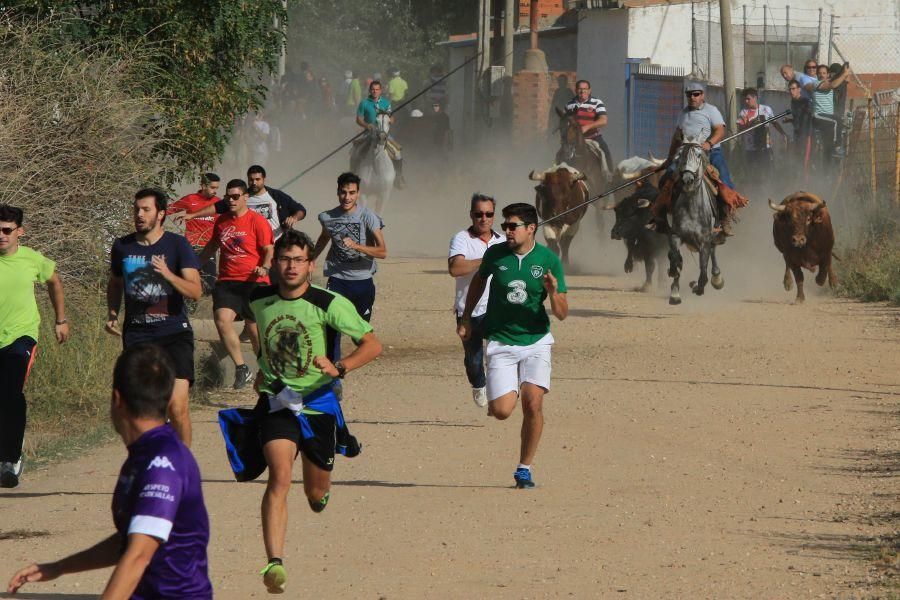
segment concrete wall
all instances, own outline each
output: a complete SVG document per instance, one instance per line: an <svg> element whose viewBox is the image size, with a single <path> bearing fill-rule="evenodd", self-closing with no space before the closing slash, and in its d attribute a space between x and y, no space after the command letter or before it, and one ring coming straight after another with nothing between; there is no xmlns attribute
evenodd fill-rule
<svg viewBox="0 0 900 600"><path fill-rule="evenodd" d="M628 11L624 9L616 10L590 10L580 12L577 69L578 77L591 81L593 94L605 103L609 116L609 123L604 130L603 134L614 156L620 161L625 150L626 134L625 84L626 78L625 60L628 52L628 36L629 24Z"/></svg>
<svg viewBox="0 0 900 600"><path fill-rule="evenodd" d="M691 8L689 4L679 4L630 9L628 15L627 58L649 58L651 63L671 67L683 67L689 73L691 69Z"/></svg>

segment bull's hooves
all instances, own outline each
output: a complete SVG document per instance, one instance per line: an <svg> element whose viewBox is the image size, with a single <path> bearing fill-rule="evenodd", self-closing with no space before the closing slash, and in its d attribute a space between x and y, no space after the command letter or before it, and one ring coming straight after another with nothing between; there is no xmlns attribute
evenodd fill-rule
<svg viewBox="0 0 900 600"><path fill-rule="evenodd" d="M704 293L704 288L700 288L699 286L697 287L693 287L692 290L693 293L698 296L702 296Z"/></svg>
<svg viewBox="0 0 900 600"><path fill-rule="evenodd" d="M680 305L682 301L680 297L670 297L669 300L669 304L672 305Z"/></svg>

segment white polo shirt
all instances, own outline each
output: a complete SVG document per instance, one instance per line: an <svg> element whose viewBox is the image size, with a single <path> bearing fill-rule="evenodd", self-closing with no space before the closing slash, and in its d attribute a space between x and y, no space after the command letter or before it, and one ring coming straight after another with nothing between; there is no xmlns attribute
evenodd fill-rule
<svg viewBox="0 0 900 600"><path fill-rule="evenodd" d="M448 259L457 256L461 256L466 260L481 259L488 247L501 243L505 243L505 237L496 232L492 231L490 240L487 244L480 238L471 233L469 228L456 234L451 240L449 250ZM454 308L457 316L462 316L470 284L477 270L466 275L455 278L456 291ZM487 286L472 314L473 317L482 316L486 311L490 278L488 278Z"/></svg>

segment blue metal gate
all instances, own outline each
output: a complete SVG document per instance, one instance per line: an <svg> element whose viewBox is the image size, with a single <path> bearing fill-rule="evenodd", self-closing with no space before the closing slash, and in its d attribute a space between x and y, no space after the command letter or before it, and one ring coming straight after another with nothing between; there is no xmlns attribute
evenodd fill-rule
<svg viewBox="0 0 900 600"><path fill-rule="evenodd" d="M664 67L647 64L628 64L627 104L627 156L640 155L645 156L648 151L660 158L666 157L676 122L684 105L683 89L685 76L684 68L675 67Z"/></svg>

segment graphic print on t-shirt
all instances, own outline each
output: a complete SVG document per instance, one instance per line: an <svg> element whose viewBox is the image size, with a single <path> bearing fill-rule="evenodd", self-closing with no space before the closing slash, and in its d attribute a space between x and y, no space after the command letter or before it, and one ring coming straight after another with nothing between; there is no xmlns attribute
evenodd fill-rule
<svg viewBox="0 0 900 600"><path fill-rule="evenodd" d="M309 332L302 322L293 315L289 314L283 314L272 321L266 328L263 338L266 344L268 361L274 375L280 379L296 379L304 376L312 362L312 345Z"/></svg>
<svg viewBox="0 0 900 600"><path fill-rule="evenodd" d="M155 272L149 259L145 256L129 255L123 258L122 268L125 284L125 296L142 305L142 314L130 314L130 321L134 323L151 323L165 320L169 316L168 307L168 296L175 293L174 288L159 275ZM165 255L158 255L161 259L165 260Z"/></svg>
<svg viewBox="0 0 900 600"><path fill-rule="evenodd" d="M250 254L246 247L245 241L248 236L247 232L239 229L234 225L227 225L222 228L219 238L219 242L225 251L222 255L223 259L228 261L235 260L239 260L243 257L249 256Z"/></svg>
<svg viewBox="0 0 900 600"><path fill-rule="evenodd" d="M336 262L343 263L355 262L363 256L361 252L351 249L344 245L343 239L349 237L354 242L358 244L362 244L361 229L361 223L357 222L342 222L338 221L331 224L335 255Z"/></svg>

